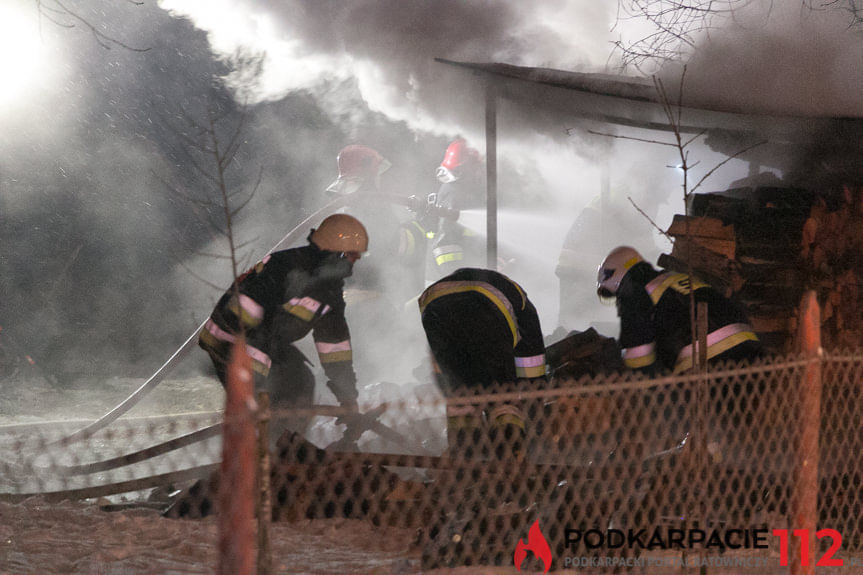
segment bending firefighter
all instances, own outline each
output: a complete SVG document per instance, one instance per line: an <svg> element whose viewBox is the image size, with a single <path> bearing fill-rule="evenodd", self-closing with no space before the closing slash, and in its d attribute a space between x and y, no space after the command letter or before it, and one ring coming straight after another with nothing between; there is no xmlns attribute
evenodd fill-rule
<svg viewBox="0 0 863 575"><path fill-rule="evenodd" d="M613 249L598 268L597 291L600 298L614 298L620 320L620 344L625 365L631 369L645 371L672 370L676 373L687 371L693 367L693 352L690 317L690 290L694 290L695 302L707 302L707 361L752 359L761 353L761 344L743 311L732 301L707 284L681 273L655 270L634 248L623 246Z"/></svg>
<svg viewBox="0 0 863 575"><path fill-rule="evenodd" d="M544 380L546 375L545 350L540 323L535 307L518 284L504 275L495 271L473 268L461 268L429 286L418 299L423 325L431 351L437 383L446 397L461 389L513 382L517 379ZM500 455L506 447L518 452L525 436L525 416L516 404L500 404L484 409L473 405L447 406L449 449L477 446L485 432Z"/></svg>
<svg viewBox="0 0 863 575"><path fill-rule="evenodd" d="M357 409L357 393L349 329L345 318L344 279L351 275L354 264L368 248L368 237L365 227L354 217L344 214L328 216L309 236L307 246L275 252L267 256L237 280L236 284L221 297L199 336L199 345L209 353L221 382L225 384L226 368L231 346L238 334L245 333L247 353L252 357L257 387L268 389L274 406L311 404L314 390L314 377L303 354L293 344L311 331L321 364L328 379L327 385L341 405L353 411Z"/></svg>

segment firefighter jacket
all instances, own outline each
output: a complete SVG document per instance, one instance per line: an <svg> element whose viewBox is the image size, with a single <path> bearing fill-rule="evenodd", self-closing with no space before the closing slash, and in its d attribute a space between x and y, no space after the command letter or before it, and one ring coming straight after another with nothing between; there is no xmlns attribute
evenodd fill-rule
<svg viewBox="0 0 863 575"><path fill-rule="evenodd" d="M462 268L429 286L420 297L418 301L427 334L436 327L427 323L424 316L433 309L446 312L448 300L464 302L467 298L472 298L467 304L458 307L458 317L446 313L439 315L467 329L475 326L476 334L469 338L475 341L484 339L500 341L509 349L509 357L514 358L514 365L508 368L509 374L514 366L514 375L518 378L540 378L546 375L545 348L539 318L536 310L524 291L518 284L499 272L475 268ZM489 308L506 322L493 324L506 326L504 333L484 334L484 326L491 324L478 315L488 313ZM476 362L482 362L486 353L471 359ZM478 305L483 302L489 302L494 305ZM494 357L492 349L487 357ZM436 353L434 344L431 352ZM457 343L470 344L466 341Z"/></svg>
<svg viewBox="0 0 863 575"><path fill-rule="evenodd" d="M344 278L350 275L350 263L335 253L321 250L312 243L308 246L275 252L266 257L238 279L239 298L232 287L221 297L199 336L199 345L217 357L227 360L230 345L241 330L245 330L247 351L253 362L254 371L266 377L273 363L279 361L283 350L312 331L319 358L331 388L340 402L355 401L357 395L350 337L345 315L345 303L343 295Z"/></svg>
<svg viewBox="0 0 863 575"><path fill-rule="evenodd" d="M416 298L425 286L425 270L428 252L429 239L434 236L432 217L415 217L401 223L399 231L399 244L398 257L403 266L404 271L399 289L402 303L411 298Z"/></svg>
<svg viewBox="0 0 863 575"><path fill-rule="evenodd" d="M485 240L460 223L449 218L441 217L438 222L431 245L432 255L432 270L429 276L434 279L440 278L462 267L480 266L485 264ZM476 191L479 185L475 178L465 178L450 183L442 184L433 202L436 207L459 211L478 206Z"/></svg>
<svg viewBox="0 0 863 575"><path fill-rule="evenodd" d="M758 347L758 339L742 310L733 302L708 285L684 274L668 271L659 272L646 262L641 262L632 267L621 280L616 303L621 323L620 340L624 362L627 367L638 370L670 369L677 373L690 369L693 364L689 292L694 288L696 302L707 302L708 309L707 358L713 359L732 350Z"/></svg>

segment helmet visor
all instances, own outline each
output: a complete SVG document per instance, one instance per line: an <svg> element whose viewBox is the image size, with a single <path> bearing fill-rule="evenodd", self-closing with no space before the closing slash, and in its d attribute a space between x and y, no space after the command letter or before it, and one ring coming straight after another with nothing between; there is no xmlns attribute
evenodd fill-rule
<svg viewBox="0 0 863 575"><path fill-rule="evenodd" d="M457 178L447 167L439 166L436 171L436 176L438 180L442 183L450 183L455 182Z"/></svg>
<svg viewBox="0 0 863 575"><path fill-rule="evenodd" d="M325 191L339 195L348 195L357 191L360 187L363 180L360 178L352 178L340 177L327 187Z"/></svg>
<svg viewBox="0 0 863 575"><path fill-rule="evenodd" d="M601 303L605 305L613 305L616 300L616 294L615 294L607 288L603 286L599 286L597 289L597 295Z"/></svg>

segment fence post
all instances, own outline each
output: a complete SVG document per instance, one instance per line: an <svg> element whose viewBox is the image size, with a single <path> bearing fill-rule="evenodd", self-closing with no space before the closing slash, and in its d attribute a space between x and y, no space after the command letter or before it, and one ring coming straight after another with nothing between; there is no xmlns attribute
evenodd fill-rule
<svg viewBox="0 0 863 575"><path fill-rule="evenodd" d="M696 302L696 333L697 343L693 352L693 368L704 377L698 380L695 385L694 396L696 417L693 442L696 479L693 483L693 490L695 494L696 518L700 529L710 530L707 514L706 495L708 490L706 484L710 477L708 468L707 445L707 419L708 415L707 400L710 394L707 362L708 306L707 302ZM699 571L700 575L706 575L707 567L704 561L705 551L702 546L698 554L701 564Z"/></svg>
<svg viewBox="0 0 863 575"><path fill-rule="evenodd" d="M258 410L259 414L257 428L258 450L258 506L257 510L258 520L258 536L257 575L267 575L271 573L272 564L270 540L270 525L272 516L270 474L269 433L270 407L269 394L265 391L258 391Z"/></svg>
<svg viewBox="0 0 863 575"><path fill-rule="evenodd" d="M806 366L800 396L799 441L796 452L796 471L791 529L804 529L808 535L809 562L802 566L801 545L798 537L790 537L791 545L789 559L792 575L815 574L817 510L818 495L819 441L822 383L821 376L822 366L821 361L820 310L815 292L810 290L805 293L801 302L798 338L799 353L810 362Z"/></svg>
<svg viewBox="0 0 863 575"><path fill-rule="evenodd" d="M223 441L218 493L219 509L219 559L218 574L223 575L253 575L255 567L254 546L255 476L255 464L256 452L254 412L256 408L253 393L254 382L250 359L245 350L244 338L239 337L232 350L226 378L226 399L223 430Z"/></svg>

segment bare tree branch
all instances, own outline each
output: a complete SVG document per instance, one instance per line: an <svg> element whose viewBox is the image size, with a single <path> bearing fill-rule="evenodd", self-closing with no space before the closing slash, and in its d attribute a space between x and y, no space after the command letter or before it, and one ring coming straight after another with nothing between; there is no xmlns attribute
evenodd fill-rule
<svg viewBox="0 0 863 575"><path fill-rule="evenodd" d="M693 194L702 184L710 176L718 169L730 161L751 150L759 146L766 144L768 140L762 140L747 147L726 158L715 166L704 175L691 190Z"/></svg>
<svg viewBox="0 0 863 575"><path fill-rule="evenodd" d="M62 28L73 28L80 25L88 30L99 45L109 50L115 45L134 52L146 52L151 49L134 47L114 37L99 30L95 25L75 11L70 8L61 0L49 0L53 5L46 4L45 0L35 0L36 5L39 16ZM143 5L143 1L133 0L127 0L128 3L138 6ZM68 18L73 22L62 22L61 18Z"/></svg>
<svg viewBox="0 0 863 575"><path fill-rule="evenodd" d="M669 142L664 142L659 140L649 139L644 139L630 136L626 136L601 132L592 130L586 131L591 134L605 137L628 140L637 141L659 145L669 146L676 147L677 144Z"/></svg>
<svg viewBox="0 0 863 575"><path fill-rule="evenodd" d="M627 196L627 198L634 207L652 226L655 229L662 235L666 237L673 244L673 238L664 230L640 207L639 207L631 197Z"/></svg>

